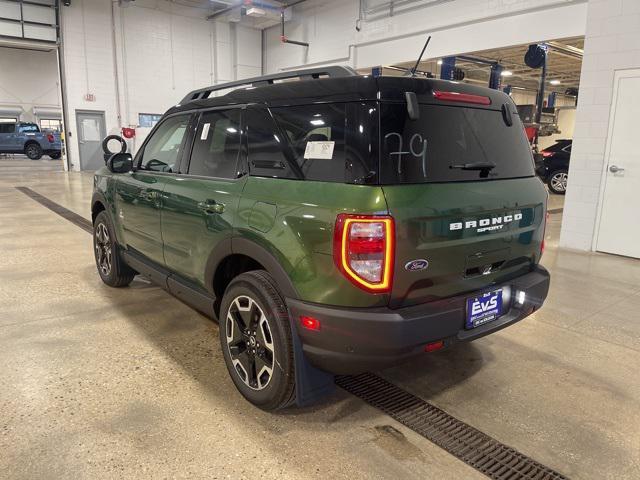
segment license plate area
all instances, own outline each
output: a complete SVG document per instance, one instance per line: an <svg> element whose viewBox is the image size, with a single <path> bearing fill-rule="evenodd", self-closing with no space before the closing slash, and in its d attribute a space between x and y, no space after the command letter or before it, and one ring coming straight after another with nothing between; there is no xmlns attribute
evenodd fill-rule
<svg viewBox="0 0 640 480"><path fill-rule="evenodd" d="M498 289L486 292L478 296L467 298L466 303L466 316L465 329L471 329L475 328L495 320L501 316L503 312L503 289Z"/></svg>

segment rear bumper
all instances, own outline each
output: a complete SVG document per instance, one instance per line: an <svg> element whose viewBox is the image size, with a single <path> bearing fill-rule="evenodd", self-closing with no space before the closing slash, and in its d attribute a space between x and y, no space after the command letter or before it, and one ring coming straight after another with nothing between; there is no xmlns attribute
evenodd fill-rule
<svg viewBox="0 0 640 480"><path fill-rule="evenodd" d="M506 312L496 320L472 330L465 330L465 319L466 299L486 290L473 292L428 303L394 310L387 308L362 309L330 307L291 299L287 302L307 359L316 367L337 374L351 374L380 369L395 365L415 356L423 354L425 345L442 339L446 347L461 341L470 341L497 331L521 320L540 308L547 295L550 281L548 271L538 265L534 270L505 284L491 286L488 290L504 287ZM300 316L311 316L321 321L321 330L315 331L304 329L298 320ZM514 297L517 290L526 292L524 305L517 304Z"/></svg>

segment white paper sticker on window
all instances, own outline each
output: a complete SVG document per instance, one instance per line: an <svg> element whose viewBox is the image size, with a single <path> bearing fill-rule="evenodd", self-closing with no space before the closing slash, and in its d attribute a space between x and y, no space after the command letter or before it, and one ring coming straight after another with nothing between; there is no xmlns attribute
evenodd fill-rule
<svg viewBox="0 0 640 480"><path fill-rule="evenodd" d="M201 140L205 140L208 138L208 134L210 129L210 123L205 123L203 126L202 132L201 135Z"/></svg>
<svg viewBox="0 0 640 480"><path fill-rule="evenodd" d="M306 145L304 156L305 159L332 159L334 149L335 141L309 141Z"/></svg>

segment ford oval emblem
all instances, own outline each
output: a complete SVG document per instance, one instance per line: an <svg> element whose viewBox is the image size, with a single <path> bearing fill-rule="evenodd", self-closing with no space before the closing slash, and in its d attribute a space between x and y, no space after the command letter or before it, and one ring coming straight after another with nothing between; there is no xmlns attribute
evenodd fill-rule
<svg viewBox="0 0 640 480"><path fill-rule="evenodd" d="M408 271L418 271L426 269L428 267L429 263L427 260L423 259L415 259L417 260L413 260L406 263L404 268Z"/></svg>

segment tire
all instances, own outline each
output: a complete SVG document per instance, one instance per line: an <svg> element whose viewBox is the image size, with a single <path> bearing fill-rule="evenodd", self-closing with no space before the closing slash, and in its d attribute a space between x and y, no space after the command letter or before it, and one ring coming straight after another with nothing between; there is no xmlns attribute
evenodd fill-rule
<svg viewBox="0 0 640 480"><path fill-rule="evenodd" d="M552 172L550 174L547 181L549 190L556 194L563 195L566 193L567 182L568 178L568 171L565 169L560 169Z"/></svg>
<svg viewBox="0 0 640 480"><path fill-rule="evenodd" d="M107 135L102 142L102 148L104 153L109 156L113 155L117 153L126 153L127 148L127 144L125 140L119 135ZM110 140L116 140L120 142L121 146L120 152L111 152L108 147Z"/></svg>
<svg viewBox="0 0 640 480"><path fill-rule="evenodd" d="M50 153L49 156L52 159L56 160L61 158L61 152L56 152L54 153Z"/></svg>
<svg viewBox="0 0 640 480"><path fill-rule="evenodd" d="M250 402L257 407L267 411L279 410L291 405L295 399L295 376L291 328L288 311L283 298L271 276L262 269L241 274L232 281L227 288L223 297L220 312L219 333L222 351L229 374L240 393Z"/></svg>
<svg viewBox="0 0 640 480"><path fill-rule="evenodd" d="M101 211L97 216L94 222L93 241L96 264L98 272L103 282L109 286L118 288L128 286L136 275L135 271L126 265L119 254L119 248L115 240L115 233L109 217L105 211Z"/></svg>
<svg viewBox="0 0 640 480"><path fill-rule="evenodd" d="M42 158L43 153L42 149L40 145L36 143L28 143L24 149L24 153L29 159L34 160L38 160Z"/></svg>

